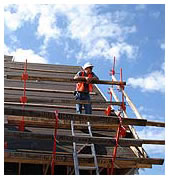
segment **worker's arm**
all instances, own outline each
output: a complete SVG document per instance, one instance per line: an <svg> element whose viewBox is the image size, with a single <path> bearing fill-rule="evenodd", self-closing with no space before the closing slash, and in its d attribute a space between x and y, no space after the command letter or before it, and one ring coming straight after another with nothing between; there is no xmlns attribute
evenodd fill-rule
<svg viewBox="0 0 169 180"><path fill-rule="evenodd" d="M91 83L89 82L100 80L96 77L90 77L92 78L86 77L86 79L87 83Z"/></svg>
<svg viewBox="0 0 169 180"><path fill-rule="evenodd" d="M88 84L94 79L95 81L96 78L91 77L93 78L84 77L76 75L75 75L74 79L79 80L86 80L86 84Z"/></svg>
<svg viewBox="0 0 169 180"><path fill-rule="evenodd" d="M93 77L89 78L90 77L84 77L80 76L79 72L78 75L77 73L74 77L74 79L79 80L86 80L86 82L87 84L94 80L95 81L99 80L99 79L93 72Z"/></svg>
<svg viewBox="0 0 169 180"><path fill-rule="evenodd" d="M85 77L79 76L77 73L74 77L75 80L85 80L87 78Z"/></svg>
<svg viewBox="0 0 169 180"><path fill-rule="evenodd" d="M90 82L99 80L99 79L93 72L93 77L89 78L90 77L86 77L87 84L91 83Z"/></svg>

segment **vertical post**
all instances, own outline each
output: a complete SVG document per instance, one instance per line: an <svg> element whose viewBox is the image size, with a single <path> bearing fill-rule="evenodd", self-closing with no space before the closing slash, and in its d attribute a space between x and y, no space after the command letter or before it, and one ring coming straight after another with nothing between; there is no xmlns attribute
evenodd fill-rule
<svg viewBox="0 0 169 180"><path fill-rule="evenodd" d="M19 161L18 173L18 175L21 175L21 163Z"/></svg>
<svg viewBox="0 0 169 180"><path fill-rule="evenodd" d="M25 103L27 103L26 90L26 80L28 80L27 67L27 58L26 61L24 65L24 73L23 73L21 78L22 78L23 81L24 79L24 88L23 95L24 96L20 97L20 100L22 104L22 109L24 112ZM22 118L21 122L19 126L19 130L22 131L24 131L24 116L22 116Z"/></svg>
<svg viewBox="0 0 169 180"><path fill-rule="evenodd" d="M120 88L122 95L122 103L120 111L118 115L119 120L119 124L116 135L116 144L113 151L112 160L112 166L110 170L109 169L109 174L112 175L114 174L114 165L116 158L117 151L119 139L122 134L122 129L124 133L125 129L124 128L122 125L122 119L121 114L122 110L124 113L126 110L126 108L124 102L124 93L123 95L124 85L122 83L122 68L120 68Z"/></svg>
<svg viewBox="0 0 169 180"><path fill-rule="evenodd" d="M56 121L55 122L54 137L53 151L52 155L51 170L51 174L54 175L55 160L56 158L56 138L57 134L58 122L58 112L56 109L55 113Z"/></svg>
<svg viewBox="0 0 169 180"><path fill-rule="evenodd" d="M120 88L122 95L122 103L121 108L123 112L126 112L126 107L124 103L124 92L123 94L124 89L124 85L121 84L120 87ZM120 83L122 83L123 79L122 81L122 68L120 68Z"/></svg>

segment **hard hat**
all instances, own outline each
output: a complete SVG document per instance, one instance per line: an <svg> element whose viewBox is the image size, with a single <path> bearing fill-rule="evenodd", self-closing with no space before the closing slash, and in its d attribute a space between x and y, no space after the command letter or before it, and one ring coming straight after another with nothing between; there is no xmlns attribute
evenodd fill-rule
<svg viewBox="0 0 169 180"><path fill-rule="evenodd" d="M85 69L89 67L93 68L94 66L90 63L88 62L84 64L83 69Z"/></svg>

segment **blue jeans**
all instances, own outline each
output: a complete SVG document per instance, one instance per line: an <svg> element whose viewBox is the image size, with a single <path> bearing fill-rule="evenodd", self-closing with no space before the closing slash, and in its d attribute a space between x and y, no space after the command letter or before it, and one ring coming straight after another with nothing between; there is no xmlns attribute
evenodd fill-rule
<svg viewBox="0 0 169 180"><path fill-rule="evenodd" d="M76 96L76 100L90 100L90 96L89 93L77 92ZM84 104L85 114L92 114L92 109L91 104ZM81 114L82 114L82 104L76 104L76 113Z"/></svg>

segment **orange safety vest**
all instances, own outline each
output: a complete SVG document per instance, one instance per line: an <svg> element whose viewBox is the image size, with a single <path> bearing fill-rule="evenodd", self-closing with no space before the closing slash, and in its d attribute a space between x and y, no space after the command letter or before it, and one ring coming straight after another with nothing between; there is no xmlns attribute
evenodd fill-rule
<svg viewBox="0 0 169 180"><path fill-rule="evenodd" d="M80 92L84 92L85 88L84 82L80 82L76 84L76 91ZM93 89L93 85L92 84L88 84L88 88L89 92L92 92ZM88 77L91 78L94 76L91 74L89 74ZM84 71L82 71L82 77L84 77Z"/></svg>

